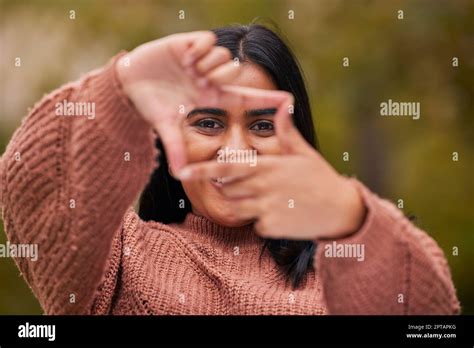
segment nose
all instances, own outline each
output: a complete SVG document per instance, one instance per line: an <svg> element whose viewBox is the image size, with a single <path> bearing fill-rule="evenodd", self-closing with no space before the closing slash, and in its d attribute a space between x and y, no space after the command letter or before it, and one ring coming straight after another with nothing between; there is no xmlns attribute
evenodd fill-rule
<svg viewBox="0 0 474 348"><path fill-rule="evenodd" d="M255 166L257 163L257 151L254 147L252 142L251 135L244 126L236 125L229 128L225 134L224 142L221 147L217 152L217 162L234 163L247 163L251 166Z"/></svg>
<svg viewBox="0 0 474 348"><path fill-rule="evenodd" d="M244 129L241 127L231 127L228 131L225 136L224 142L222 146L224 148L235 150L248 150L253 149L250 143L250 140Z"/></svg>

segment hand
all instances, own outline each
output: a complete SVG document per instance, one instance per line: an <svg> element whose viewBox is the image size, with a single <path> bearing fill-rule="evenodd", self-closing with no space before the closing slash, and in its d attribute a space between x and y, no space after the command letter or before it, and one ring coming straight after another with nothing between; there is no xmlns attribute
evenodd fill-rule
<svg viewBox="0 0 474 348"><path fill-rule="evenodd" d="M341 238L359 230L365 216L365 207L357 190L346 178L338 174L325 159L307 143L293 125L287 112L279 110L275 117L276 132L283 151L283 155L261 156L257 157L257 165L253 167L243 164L208 162L188 165L181 173L181 180L218 177L230 178L221 188L223 194L232 199L238 216L244 220L254 220L257 233L266 238L308 240Z"/></svg>
<svg viewBox="0 0 474 348"><path fill-rule="evenodd" d="M188 33L176 34L141 45L121 58L116 66L118 76L125 92L145 120L156 129L164 145L167 156L174 173L186 164L184 143L181 131L181 122L185 115L179 109L190 110L197 104L211 104L219 98L218 86L231 82L238 74L238 69L231 59L231 54L228 49L215 46L216 35L208 30Z"/></svg>

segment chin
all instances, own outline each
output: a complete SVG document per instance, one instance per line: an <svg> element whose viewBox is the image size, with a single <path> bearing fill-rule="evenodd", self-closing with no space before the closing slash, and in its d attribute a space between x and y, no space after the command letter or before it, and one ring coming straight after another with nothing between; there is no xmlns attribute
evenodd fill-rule
<svg viewBox="0 0 474 348"><path fill-rule="evenodd" d="M220 225L230 227L239 227L251 224L253 222L250 220L244 220L238 217L233 210L229 207L225 207L225 202L221 202L223 204L214 208L208 209L208 214L207 218L212 221Z"/></svg>
<svg viewBox="0 0 474 348"><path fill-rule="evenodd" d="M245 220L236 215L234 207L232 207L232 203L223 199L212 200L208 205L204 202L205 209L202 209L207 213L202 214L211 221L223 226L232 227L240 227L251 224L254 221L250 220Z"/></svg>
<svg viewBox="0 0 474 348"><path fill-rule="evenodd" d="M189 198L193 207L193 212L198 215L206 217L209 220L222 226L231 227L241 227L253 223L253 220L244 220L237 215L235 209L232 205L232 202L225 198L214 186L208 184L204 187L200 187L200 190L189 190L191 187L184 187L185 191Z"/></svg>

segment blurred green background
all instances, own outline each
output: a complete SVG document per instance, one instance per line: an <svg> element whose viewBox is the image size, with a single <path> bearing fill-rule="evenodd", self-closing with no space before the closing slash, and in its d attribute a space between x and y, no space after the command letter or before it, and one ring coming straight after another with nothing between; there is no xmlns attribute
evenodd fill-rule
<svg viewBox="0 0 474 348"><path fill-rule="evenodd" d="M0 153L4 152L7 143L27 111L42 95L90 70L106 63L108 59L122 49L130 50L141 43L173 33L218 27L235 23L248 23L259 17L261 23L273 22L278 26L299 59L306 77L322 152L340 172L355 175L381 196L396 202L403 198L405 213L417 215L417 224L436 239L447 256L464 313L474 314L474 285L472 268L474 264L474 187L473 183L474 107L474 1L398 1L272 0L233 1L229 0L149 1L144 0L24 1L4 1L0 2L1 27L0 104ZM2 258L0 262L0 314L33 314L43 312L19 273L12 259ZM389 100L421 103L421 119L413 120L409 117L380 117L380 103ZM7 241L0 221L0 243ZM21 57L21 67L15 67L15 57ZM343 161L343 152L349 152L349 161ZM453 56L458 58L459 66L453 67ZM349 66L343 66L343 57L349 58ZM459 161L453 161L453 152L459 153ZM459 249L459 255L453 255L453 246ZM403 19L399 19L399 10L403 10ZM184 11L184 19L179 19L180 11Z"/></svg>

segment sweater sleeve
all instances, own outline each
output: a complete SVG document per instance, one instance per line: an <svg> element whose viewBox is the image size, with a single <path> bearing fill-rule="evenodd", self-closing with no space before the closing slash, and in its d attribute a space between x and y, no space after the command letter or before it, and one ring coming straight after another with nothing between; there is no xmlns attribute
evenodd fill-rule
<svg viewBox="0 0 474 348"><path fill-rule="evenodd" d="M315 269L320 273L323 285L323 290L329 314L459 314L460 307L452 281L449 267L442 251L433 239L416 227L391 203L378 197L355 179L350 179L359 191L368 210L366 218L361 229L349 237L337 240L319 240L315 260Z"/></svg>
<svg viewBox="0 0 474 348"><path fill-rule="evenodd" d="M106 267L114 235L120 231L124 214L146 184L156 164L156 154L153 131L141 117L122 90L116 74L115 65L119 55L104 67L88 74L78 81L64 86L46 96L37 103L13 135L0 162L1 194L1 204L6 233L11 244L22 244L37 245L38 259L18 257L14 260L47 314L87 314L91 312L91 308Z"/></svg>

